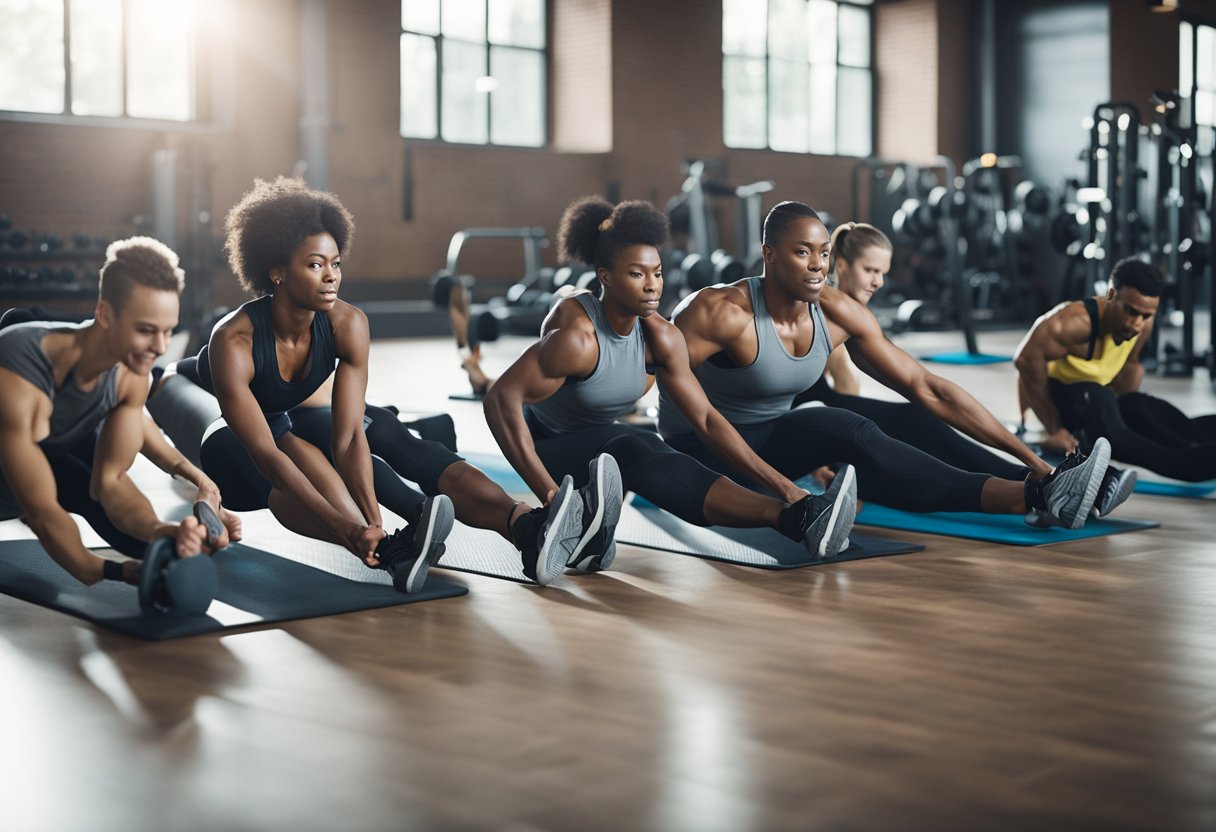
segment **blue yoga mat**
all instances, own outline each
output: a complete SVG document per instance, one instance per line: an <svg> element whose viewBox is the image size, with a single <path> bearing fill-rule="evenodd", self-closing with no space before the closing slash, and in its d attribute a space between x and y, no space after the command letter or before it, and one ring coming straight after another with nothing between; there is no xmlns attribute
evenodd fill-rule
<svg viewBox="0 0 1216 832"><path fill-rule="evenodd" d="M1216 492L1216 480L1195 483L1155 481L1138 478L1134 491L1138 493L1160 496L1180 497L1194 499L1204 499Z"/></svg>
<svg viewBox="0 0 1216 832"><path fill-rule="evenodd" d="M513 493L530 493L531 490L520 476L503 457L493 454L473 452L461 454L468 463L479 469L506 491Z"/></svg>
<svg viewBox="0 0 1216 832"><path fill-rule="evenodd" d="M945 352L920 356L921 361L960 365L978 365L1000 363L1012 361L1012 356L996 355L979 353L959 352Z"/></svg>
<svg viewBox="0 0 1216 832"><path fill-rule="evenodd" d="M867 502L856 517L856 523L883 528L942 535L1022 546L1047 545L1157 527L1159 523L1150 521L1107 519L1090 520L1079 530L1070 530L1058 528L1039 529L1026 526L1021 515L1005 515L961 512L955 513L911 513Z"/></svg>
<svg viewBox="0 0 1216 832"><path fill-rule="evenodd" d="M240 544L232 545L214 555L219 581L219 594L205 615L188 615L174 611L142 611L135 586L108 581L86 588L55 563L35 539L0 542L0 592L72 615L126 635L151 640L162 640L266 623L329 615L464 595L467 588L429 576L422 592L406 595L389 586L350 580Z"/></svg>

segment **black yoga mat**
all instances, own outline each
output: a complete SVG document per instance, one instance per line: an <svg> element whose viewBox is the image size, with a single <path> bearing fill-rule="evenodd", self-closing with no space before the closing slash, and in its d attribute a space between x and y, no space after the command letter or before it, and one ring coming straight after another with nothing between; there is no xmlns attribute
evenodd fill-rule
<svg viewBox="0 0 1216 832"><path fill-rule="evenodd" d="M421 592L407 595L387 586L350 580L240 544L233 544L215 555L220 590L206 615L193 616L173 611L157 612L140 610L136 587L109 581L90 587L80 584L48 556L37 540L0 541L0 592L75 616L120 633L149 640L162 640L251 625L328 615L464 595L467 588L430 576Z"/></svg>
<svg viewBox="0 0 1216 832"><path fill-rule="evenodd" d="M616 531L616 539L619 543L759 568L781 570L915 552L925 549L922 545L864 535L854 529L849 535L850 547L835 557L814 560L804 547L770 528L739 529L716 526L705 528L692 525L662 510L651 508L638 508L627 503Z"/></svg>

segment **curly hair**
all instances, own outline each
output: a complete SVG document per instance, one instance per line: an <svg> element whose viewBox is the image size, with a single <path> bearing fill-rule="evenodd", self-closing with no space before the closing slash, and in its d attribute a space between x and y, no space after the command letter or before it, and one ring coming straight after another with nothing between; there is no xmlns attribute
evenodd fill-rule
<svg viewBox="0 0 1216 832"><path fill-rule="evenodd" d="M106 259L99 273L99 298L121 313L132 292L132 287L136 284L150 288L181 293L184 287L184 272L179 266L179 256L162 242L150 237L138 236L110 243L106 251Z"/></svg>
<svg viewBox="0 0 1216 832"><path fill-rule="evenodd" d="M328 232L334 239L341 254L346 256L352 246L355 227L353 217L333 194L309 189L302 181L281 176L272 181L256 179L254 185L228 213L225 222L225 251L230 266L245 290L261 296L273 293L274 287L270 273L273 268L286 265L309 236Z"/></svg>
<svg viewBox="0 0 1216 832"><path fill-rule="evenodd" d="M1116 262L1111 274L1111 283L1116 291L1125 287L1130 287L1147 297L1159 297L1165 282L1162 275L1155 267L1135 257L1128 257Z"/></svg>
<svg viewBox="0 0 1216 832"><path fill-rule="evenodd" d="M892 244L885 234L874 226L865 223L847 222L837 227L831 236L829 273L834 279L838 262L842 260L851 264L867 249L875 247L892 252Z"/></svg>
<svg viewBox="0 0 1216 832"><path fill-rule="evenodd" d="M561 217L557 235L558 257L565 261L577 261L598 268L611 268L622 249L635 245L647 245L660 249L668 242L669 226L667 217L650 203L643 201L624 201L614 207L601 197L583 197L568 206Z"/></svg>
<svg viewBox="0 0 1216 832"><path fill-rule="evenodd" d="M807 204L794 201L783 201L774 206L765 217L763 224L762 240L765 245L772 245L778 236L782 236L797 218L807 218L822 221L818 213Z"/></svg>

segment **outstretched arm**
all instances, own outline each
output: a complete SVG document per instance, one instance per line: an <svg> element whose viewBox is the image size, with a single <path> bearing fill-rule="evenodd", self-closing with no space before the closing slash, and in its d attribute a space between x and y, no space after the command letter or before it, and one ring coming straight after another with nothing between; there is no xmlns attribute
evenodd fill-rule
<svg viewBox="0 0 1216 832"><path fill-rule="evenodd" d="M1059 306L1040 317L1031 328L1017 349L1014 359L1019 378L1019 393L1024 395L1026 402L1043 425L1046 434L1043 446L1057 450L1072 451L1077 445L1077 441L1063 425L1059 411L1052 398L1048 383L1048 362L1066 357L1073 346L1086 341L1089 331L1089 320L1080 303Z"/></svg>
<svg viewBox="0 0 1216 832"><path fill-rule="evenodd" d="M333 390L332 449L334 465L368 525L382 526L381 512L374 489L370 448L363 427L368 370L369 333L366 315L360 310L343 304L336 323L335 338L339 361L334 377Z"/></svg>

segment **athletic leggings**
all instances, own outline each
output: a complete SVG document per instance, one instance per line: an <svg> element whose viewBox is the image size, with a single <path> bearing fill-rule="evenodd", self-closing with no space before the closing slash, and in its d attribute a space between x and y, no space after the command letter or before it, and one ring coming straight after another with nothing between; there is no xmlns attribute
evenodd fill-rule
<svg viewBox="0 0 1216 832"><path fill-rule="evenodd" d="M1049 378L1049 388L1064 425L1087 447L1097 437L1105 436L1111 444L1112 456L1124 462L1137 465L1178 480L1197 482L1216 478L1216 415L1191 419L1165 400L1137 392L1119 395L1110 387L1087 382L1065 384Z"/></svg>
<svg viewBox="0 0 1216 832"><path fill-rule="evenodd" d="M789 479L797 479L824 465L845 461L856 467L859 498L895 508L917 512L946 511L981 512L981 491L990 474L962 471L886 434L871 420L847 410L827 406L796 409L759 425L736 425L741 436L760 457ZM718 459L694 434L681 434L667 439L672 446L743 483L750 482Z"/></svg>
<svg viewBox="0 0 1216 832"><path fill-rule="evenodd" d="M918 404L907 402L893 402L838 393L833 388L822 377L816 384L796 397L794 405L817 400L830 407L848 410L870 419L886 435L923 451L939 460L964 471L987 473L1003 479L1023 481L1031 472L1030 468L1002 457L960 434L943 421Z"/></svg>
<svg viewBox="0 0 1216 832"><path fill-rule="evenodd" d="M82 516L100 537L112 548L128 557L143 558L147 544L117 528L109 517L101 504L90 496L89 489L97 436L96 431L85 437L67 454L48 459L56 482L58 503L66 510Z"/></svg>
<svg viewBox="0 0 1216 832"><path fill-rule="evenodd" d="M704 509L707 492L721 475L692 458L673 449L652 431L618 422L582 428L557 434L550 433L533 418L529 418L528 423L538 456L551 476L559 482L567 474L573 476L575 487L581 487L588 481L588 463L602 452L612 455L619 465L624 489L636 493L656 505L695 525L707 526Z"/></svg>

